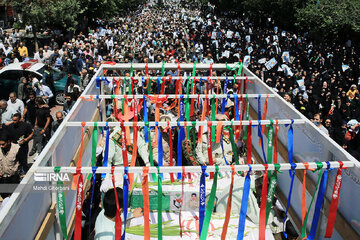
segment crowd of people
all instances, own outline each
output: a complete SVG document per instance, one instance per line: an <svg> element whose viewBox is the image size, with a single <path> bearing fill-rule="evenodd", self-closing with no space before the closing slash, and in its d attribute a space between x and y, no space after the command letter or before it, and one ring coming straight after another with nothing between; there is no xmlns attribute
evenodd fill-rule
<svg viewBox="0 0 360 240"><path fill-rule="evenodd" d="M200 10L196 4L182 3L163 8L145 8L134 11L107 21L98 19L95 26L90 26L70 39L53 38L48 45L41 46L39 51L30 56L22 40L22 35L17 31L4 35L0 49L0 64L4 66L15 62L28 61L31 57L40 62L68 73L68 80L64 92L66 99L64 110L56 113L56 120L50 115L51 79L20 79L31 86L29 91L25 94L21 91L21 99L17 98L17 93L11 93L8 101L4 100L0 101L2 127L0 141L1 152L0 183L17 182L28 169L27 161L29 149L29 141L34 140L29 155L40 153L44 145L60 124L63 118L70 110L74 102L103 62L129 63L144 62L155 63L168 62L232 63L241 61L262 80L292 104L326 134L327 134L356 158L360 160L360 136L359 132L360 106L358 87L360 79L358 48L350 40L343 44L313 42L307 34L297 34L280 29L269 18L265 25L257 26L246 17L227 13L217 16L212 5ZM191 136L183 142L183 163L191 165L208 165L206 127L202 130L204 135L199 143L196 139L200 128L193 128L187 133ZM212 147L215 156L214 163L220 165L234 161L234 150L229 137L229 129L224 129L223 140ZM115 128L110 136L108 161L113 165L123 165L121 132L121 128ZM154 144L150 154L143 131L138 131L137 150L143 165L149 165L149 158L157 165L158 146ZM236 83L225 84L214 81L211 89L205 90L201 82L195 84L197 93L228 93L235 92L238 88ZM216 120L234 120L234 102L228 100L225 106L218 105ZM180 86L185 93L189 85L186 80L181 86L166 84L163 89L159 89L159 84L155 79L145 88L151 88L151 92L173 93ZM171 160L167 150L170 146L169 138L173 138L176 147L177 132L171 137L165 128L161 127L164 153L163 165L169 165ZM161 110L160 118L164 121L178 119L178 107ZM204 102L195 101L195 108L190 120L201 120ZM150 121L158 118L154 101L148 103ZM123 109L109 109L117 121L126 118L122 113ZM145 89L140 80L138 86L134 91L141 94ZM149 70L149 76L161 76L161 72ZM244 151L243 142L237 141L238 152ZM145 71L133 71L134 76L145 76ZM177 76L177 71L168 70L164 75ZM107 71L108 76L123 75L115 71ZM226 75L228 73L212 71L212 76ZM156 138L157 134L154 129L150 131L150 139ZM72 75L77 75L81 78L77 84ZM182 72L183 77L190 76L191 72ZM206 77L211 72L205 71L200 74ZM131 113L127 118L134 118L134 108ZM131 160L132 149L127 151ZM167 105L172 107L172 102L168 100ZM108 218L114 219L113 211ZM129 102L130 106L134 107L134 102ZM124 75L131 76L128 70ZM127 89L128 84L121 87ZM146 117L140 114L139 118Z"/></svg>

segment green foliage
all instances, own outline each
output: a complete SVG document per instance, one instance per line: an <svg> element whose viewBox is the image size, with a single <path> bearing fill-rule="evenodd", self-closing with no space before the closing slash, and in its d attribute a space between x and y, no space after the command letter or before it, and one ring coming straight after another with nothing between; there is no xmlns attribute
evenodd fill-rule
<svg viewBox="0 0 360 240"><path fill-rule="evenodd" d="M16 12L21 14L22 21L26 23L30 23L33 27L34 30L38 30L42 28L58 28L62 29L73 30L77 23L77 15L80 10L80 6L77 0L60 0L62 1L54 0L13 0L12 3L14 8Z"/></svg>
<svg viewBox="0 0 360 240"><path fill-rule="evenodd" d="M349 33L354 32L360 33L360 0L344 0L340 1L330 0L320 0L318 3L317 0L309 0L305 7L297 10L296 15L297 20L296 24L301 30L308 31L313 36L317 38L331 38L345 32Z"/></svg>

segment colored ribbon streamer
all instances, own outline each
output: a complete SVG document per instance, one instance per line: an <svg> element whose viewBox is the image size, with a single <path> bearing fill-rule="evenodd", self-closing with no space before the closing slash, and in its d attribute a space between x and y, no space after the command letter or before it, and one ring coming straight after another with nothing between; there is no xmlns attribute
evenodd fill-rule
<svg viewBox="0 0 360 240"><path fill-rule="evenodd" d="M109 131L108 122L106 122L106 126L104 128L106 131L106 137L104 155L103 163L103 167L107 167L108 166L108 162L109 146L109 138L110 134ZM102 173L101 178L105 178L106 174L107 173Z"/></svg>
<svg viewBox="0 0 360 240"><path fill-rule="evenodd" d="M328 172L330 170L326 169L323 174L321 179L320 186L316 202L315 207L312 223L309 235L308 234L308 239L311 240L315 239L316 232L320 215L320 211L322 207L324 199L327 182Z"/></svg>
<svg viewBox="0 0 360 240"><path fill-rule="evenodd" d="M249 124L247 128L247 146L246 144L247 150L247 160L246 164L251 164L252 160L251 157L252 159L252 128L251 130L252 126L252 122L253 121L249 120Z"/></svg>
<svg viewBox="0 0 360 240"><path fill-rule="evenodd" d="M147 106L146 98L147 97L143 96L143 110L144 118L144 122L148 122ZM145 125L144 128L145 142L150 144L152 143L149 143L148 134L148 126Z"/></svg>
<svg viewBox="0 0 360 240"><path fill-rule="evenodd" d="M270 120L270 124L268 130L268 137L267 154L267 161L270 165L273 161L272 159L273 157L273 144L274 130L273 125L274 121L272 120Z"/></svg>
<svg viewBox="0 0 360 240"><path fill-rule="evenodd" d="M272 175L271 175L269 184L267 197L266 212L266 226L267 224L273 201L277 184L277 173L280 172L280 164L275 164L275 171L273 171Z"/></svg>
<svg viewBox="0 0 360 240"><path fill-rule="evenodd" d="M322 173L321 170L323 166L324 165L320 162L316 162L317 166L317 169L314 171L318 171L318 177L317 182L312 199L311 200L308 210L305 217L301 232L301 238L303 239L305 238L305 234L307 222L308 216L314 199L318 188L320 184L320 181L322 177Z"/></svg>
<svg viewBox="0 0 360 240"><path fill-rule="evenodd" d="M142 182L142 188L144 207L144 239L146 240L150 240L150 225L149 221L150 217L150 212L149 195L148 180L148 176L149 168L147 167L143 167Z"/></svg>
<svg viewBox="0 0 360 240"><path fill-rule="evenodd" d="M123 191L123 201L124 219L124 232L121 238L123 240L125 239L126 231L126 226L128 210L128 202L129 196L128 198L129 192L129 184L128 171L128 167L125 167L124 170L124 174Z"/></svg>
<svg viewBox="0 0 360 240"><path fill-rule="evenodd" d="M207 148L208 152L209 166L214 165L212 154L212 136L211 136L212 134L210 130L210 127L212 122L211 121L206 124L208 124L207 129L208 129L207 134ZM211 172L210 175L210 179L212 179L214 174L214 173Z"/></svg>
<svg viewBox="0 0 360 240"><path fill-rule="evenodd" d="M230 133L230 139L232 150L233 152L236 165L239 165L239 155L237 151L237 147L235 143L234 136L233 123L231 120L231 126L228 128Z"/></svg>
<svg viewBox="0 0 360 240"><path fill-rule="evenodd" d="M76 174L78 177L77 191L76 198L76 207L75 218L75 222L74 239L77 240L81 240L81 236L82 226L81 227L82 219L82 214L83 194L83 176L81 173L81 167L77 167L76 172Z"/></svg>
<svg viewBox="0 0 360 240"><path fill-rule="evenodd" d="M216 164L215 167L215 174L213 184L211 190L210 196L206 208L205 218L203 223L202 230L200 237L200 240L206 240L210 223L211 217L212 214L215 201L217 184L217 180L219 172L219 168Z"/></svg>
<svg viewBox="0 0 360 240"><path fill-rule="evenodd" d="M306 203L306 174L309 169L309 163L307 162L302 163L304 164L305 168L303 172L303 177L302 194L302 224L304 224L305 217L307 212ZM306 228L305 230L305 237L306 235Z"/></svg>
<svg viewBox="0 0 360 240"><path fill-rule="evenodd" d="M293 161L293 125L294 121L295 120L291 119L291 123L289 127L288 134L288 158L290 165ZM287 125L284 126L287 127Z"/></svg>
<svg viewBox="0 0 360 240"><path fill-rule="evenodd" d="M203 225L205 214L205 207L206 189L206 183L205 179L206 175L205 175L207 167L208 166L201 166L202 170L202 171L200 179L200 183L199 198L199 235L201 235Z"/></svg>
<svg viewBox="0 0 360 240"><path fill-rule="evenodd" d="M92 220L91 216L93 205L93 201L95 185L96 176L95 173L96 173L97 167L93 166L95 167L92 167L92 181L93 179L92 184L92 190L90 202L89 220L89 237L90 239L91 231L91 218Z"/></svg>
<svg viewBox="0 0 360 240"><path fill-rule="evenodd" d="M268 173L267 168L268 170L268 165L264 163L265 171L263 178L262 189L262 193L260 207L259 227L259 239L261 240L265 240L265 236L266 220L266 208L267 202L268 184Z"/></svg>
<svg viewBox="0 0 360 240"><path fill-rule="evenodd" d="M162 181L160 172L160 168L158 167L157 166L158 174L157 178L158 182L158 239L162 240Z"/></svg>
<svg viewBox="0 0 360 240"><path fill-rule="evenodd" d="M240 215L239 218L238 231L237 240L242 240L244 237L245 224L247 212L248 203L250 188L250 176L252 169L251 165L249 165L249 170L246 175L244 183L243 192L241 203Z"/></svg>
<svg viewBox="0 0 360 240"><path fill-rule="evenodd" d="M156 126L158 127L158 166L163 166L163 149L162 136L160 128L158 126L158 122L156 122ZM163 174L160 174L162 178L163 180Z"/></svg>
<svg viewBox="0 0 360 240"><path fill-rule="evenodd" d="M166 124L168 124L168 128L169 140L169 146L170 150L169 148L170 154L170 166L173 166L173 150L172 135L172 131L170 125L169 127L169 122ZM170 178L172 184L174 181L174 174L172 173L170 173Z"/></svg>
<svg viewBox="0 0 360 240"><path fill-rule="evenodd" d="M267 164L266 154L265 153L263 141L263 136L262 131L261 122L262 121L258 120L258 135L260 138L261 145L263 156L264 162Z"/></svg>
<svg viewBox="0 0 360 240"><path fill-rule="evenodd" d="M275 133L274 138L274 149L273 158L273 162L275 165L278 161L278 141L277 137L279 129L278 120L274 120L276 121Z"/></svg>
<svg viewBox="0 0 360 240"><path fill-rule="evenodd" d="M92 167L95 167L96 163L96 155L97 141L98 131L97 126L97 122L95 122L94 125L92 140Z"/></svg>
<svg viewBox="0 0 360 240"><path fill-rule="evenodd" d="M325 238L331 238L333 232L335 221L337 211L341 188L342 182L342 176L343 162L339 162L340 166L337 171L332 196L329 213L328 216L328 220L326 229Z"/></svg>
<svg viewBox="0 0 360 240"><path fill-rule="evenodd" d="M287 238L287 234L285 232L285 225L288 212L290 206L292 193L294 181L295 175L296 164L295 163L291 163L291 169L289 171L290 176L291 180L289 192L288 197L287 205L284 218L283 225L283 233Z"/></svg>
<svg viewBox="0 0 360 240"><path fill-rule="evenodd" d="M119 240L121 239L122 229L122 223L120 215L120 209L117 192L115 184L115 179L114 172L115 166L111 167L112 181L114 191L116 206L116 211L115 228L115 240Z"/></svg>
<svg viewBox="0 0 360 240"><path fill-rule="evenodd" d="M129 166L128 159L126 143L126 136L125 131L124 122L122 122L120 123L121 127L121 135L122 139L121 137L122 143L122 153L123 163L125 167L128 167Z"/></svg>
<svg viewBox="0 0 360 240"><path fill-rule="evenodd" d="M231 179L231 181L229 193L227 204L226 213L225 219L221 236L221 240L225 240L226 238L227 230L230 218L231 213L232 197L233 193L234 177L235 173L235 169L234 165L230 165L232 170Z"/></svg>
<svg viewBox="0 0 360 240"><path fill-rule="evenodd" d="M215 104L214 105L215 95L213 95L211 107L211 121L216 121L216 114L217 108ZM214 142L215 142L216 134L216 127L217 126L213 125L211 126L211 137L212 135L211 141ZM209 130L210 128L208 128L208 132Z"/></svg>
<svg viewBox="0 0 360 240"><path fill-rule="evenodd" d="M63 181L60 180L60 178L57 182L57 202L59 218L60 225L63 236L64 239L68 240L67 232L66 219L65 200L63 189ZM54 167L54 172L59 174L61 167Z"/></svg>
<svg viewBox="0 0 360 240"><path fill-rule="evenodd" d="M79 168L81 168L82 157L83 153L83 147L85 128L85 124L87 123L83 122L81 123L82 127L82 135L81 139L80 150L78 160L76 167ZM74 190L76 189L76 185L78 182L78 177L79 177L76 173L73 177L73 179L71 189Z"/></svg>

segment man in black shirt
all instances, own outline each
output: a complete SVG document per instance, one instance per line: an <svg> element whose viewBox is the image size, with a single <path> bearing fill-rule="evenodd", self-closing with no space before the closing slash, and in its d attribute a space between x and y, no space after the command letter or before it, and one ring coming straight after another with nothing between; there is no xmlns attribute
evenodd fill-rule
<svg viewBox="0 0 360 240"><path fill-rule="evenodd" d="M45 102L41 97L37 97L35 101L38 107L36 111L36 117L34 129L34 141L32 149L30 153L30 157L31 156L35 154L35 152L40 153L45 145L50 134L50 124L51 120L50 111L49 107L47 106Z"/></svg>
<svg viewBox="0 0 360 240"><path fill-rule="evenodd" d="M34 134L31 127L30 123L20 121L21 117L20 113L15 113L12 117L13 122L9 125L4 128L5 132L6 130L9 136L10 136L10 140L14 143L19 144L20 148L18 152L18 157L20 165L20 169L22 173L26 173L28 169L27 160L28 153L29 149L28 143L32 138Z"/></svg>
<svg viewBox="0 0 360 240"><path fill-rule="evenodd" d="M22 122L25 118L26 120L26 121L30 123L32 127L35 125L36 113L36 109L37 107L35 101L35 96L36 96L35 92L30 92L29 94L29 98L26 102L25 107L25 109L22 116Z"/></svg>

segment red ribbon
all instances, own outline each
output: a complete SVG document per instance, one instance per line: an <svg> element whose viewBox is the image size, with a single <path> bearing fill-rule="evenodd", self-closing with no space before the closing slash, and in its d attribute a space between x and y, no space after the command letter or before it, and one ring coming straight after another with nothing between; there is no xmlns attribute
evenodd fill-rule
<svg viewBox="0 0 360 240"><path fill-rule="evenodd" d="M149 221L150 217L150 212L149 197L148 180L148 176L149 168L147 167L143 167L143 173L142 178L143 176L142 184L142 188L144 207L144 239L146 240L150 240L150 225Z"/></svg>
<svg viewBox="0 0 360 240"><path fill-rule="evenodd" d="M328 220L326 229L325 238L331 238L333 232L335 221L338 205L338 204L340 193L342 182L342 169L346 169L343 166L343 162L339 161L340 167L338 168L333 190L329 213L328 216Z"/></svg>
<svg viewBox="0 0 360 240"><path fill-rule="evenodd" d="M233 189L234 181L235 169L234 165L230 165L231 169L232 169L231 182L228 199L227 203L226 214L225 219L221 236L221 240L225 240L226 238L227 230L230 218L231 211L232 199Z"/></svg>
<svg viewBox="0 0 360 240"><path fill-rule="evenodd" d="M269 94L267 94L267 96L265 100L264 107L263 111L262 120L266 120L267 113L268 107L268 102ZM262 128L262 133L264 133L265 127L265 125L263 125Z"/></svg>
<svg viewBox="0 0 360 240"><path fill-rule="evenodd" d="M172 136L172 132L171 128L169 124L169 122L167 122L167 127L169 131L169 140L170 156L170 166L173 166L173 149ZM174 181L174 174L172 173L170 173L170 177L172 184Z"/></svg>
<svg viewBox="0 0 360 240"><path fill-rule="evenodd" d="M211 129L212 123L213 122L209 121L207 123L207 146L208 152L209 166L214 165L212 155L212 150L211 133ZM214 174L212 171L210 174L210 179L213 179L214 175Z"/></svg>
<svg viewBox="0 0 360 240"><path fill-rule="evenodd" d="M265 240L265 236L266 220L266 210L267 200L268 182L268 173L267 168L268 170L268 165L266 164L264 164L265 169L265 173L263 177L262 191L261 200L260 210L259 227L259 239L261 240Z"/></svg>
<svg viewBox="0 0 360 240"><path fill-rule="evenodd" d="M81 167L82 158L83 152L83 146L84 134L84 130L86 123L84 122L81 123L82 127L82 135L80 149L78 161L76 167L80 169ZM73 180L71 188L73 190L77 189L76 188L76 183L78 183L78 179L79 175L77 174L75 174L73 178Z"/></svg>
<svg viewBox="0 0 360 240"><path fill-rule="evenodd" d="M180 69L181 71L180 65L180 61L179 63L178 59L176 59L177 64L178 62L177 73L178 78L180 75Z"/></svg>
<svg viewBox="0 0 360 240"><path fill-rule="evenodd" d="M243 94L246 94L247 88L248 77L246 75L246 77L244 85Z"/></svg>
<svg viewBox="0 0 360 240"><path fill-rule="evenodd" d="M82 214L83 194L83 176L81 173L81 167L77 167L75 176L78 176L77 190L76 199L76 205L75 222L74 239L77 240L81 240L81 236L82 226L81 227L82 219Z"/></svg>
<svg viewBox="0 0 360 240"><path fill-rule="evenodd" d="M252 154L252 131L251 133L252 127L252 122L253 121L249 120L249 124L247 128L247 162L245 163L250 164L252 163L252 158L251 160Z"/></svg>
<svg viewBox="0 0 360 240"><path fill-rule="evenodd" d="M145 71L145 76L148 76L148 60L146 60Z"/></svg>
<svg viewBox="0 0 360 240"><path fill-rule="evenodd" d="M165 75L163 78L162 76L162 81L161 92L159 93L164 94L165 90L165 86L166 78Z"/></svg>
<svg viewBox="0 0 360 240"><path fill-rule="evenodd" d="M116 211L115 228L115 240L119 240L121 239L122 229L122 223L120 215L120 210L118 198L117 192L115 184L114 170L115 166L111 167L112 181L115 197L116 207Z"/></svg>

